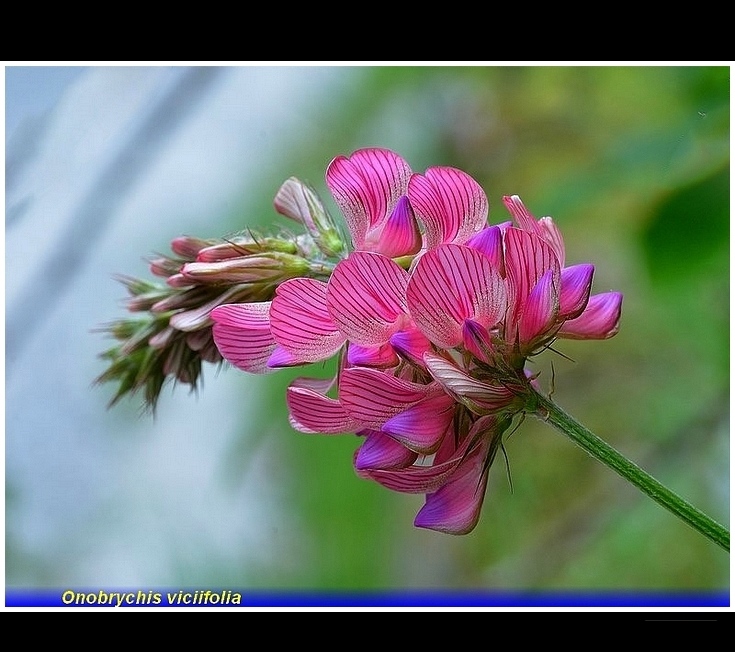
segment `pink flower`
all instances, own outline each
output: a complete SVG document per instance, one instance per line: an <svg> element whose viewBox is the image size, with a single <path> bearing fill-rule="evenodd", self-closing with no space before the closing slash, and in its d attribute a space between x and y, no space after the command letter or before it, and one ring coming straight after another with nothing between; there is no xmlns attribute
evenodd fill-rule
<svg viewBox="0 0 735 652"><path fill-rule="evenodd" d="M332 160L327 169L326 182L345 219L355 250L371 251L394 257L415 254L421 248L421 235L411 206L405 194L412 171L407 162L397 154L387 149L369 148L355 151L350 157L339 156Z"/></svg>
<svg viewBox="0 0 735 652"><path fill-rule="evenodd" d="M469 533L478 522L490 465L514 416L524 411L537 379L524 368L528 359L546 349L556 338L605 339L617 333L623 295L613 292L591 295L594 266L586 263L566 266L562 234L549 216L536 220L516 195L502 198L515 223L487 224L488 200L478 182L456 168L432 167L422 174L413 173L405 160L390 150L371 148L335 158L327 168L326 181L346 221L355 250L335 263L328 279L294 278L279 284L271 301L220 306L211 311L214 340L224 358L245 371L261 373L277 367L311 364L340 354L339 371L334 379L297 378L286 391L291 426L304 433L355 433L363 440L353 459L357 474L398 492L426 494L425 502L415 519L416 526L456 534ZM340 247L327 246L331 223L314 193L294 179L280 189L276 204L280 212L302 222L313 236L324 239L319 248L324 256Z"/></svg>

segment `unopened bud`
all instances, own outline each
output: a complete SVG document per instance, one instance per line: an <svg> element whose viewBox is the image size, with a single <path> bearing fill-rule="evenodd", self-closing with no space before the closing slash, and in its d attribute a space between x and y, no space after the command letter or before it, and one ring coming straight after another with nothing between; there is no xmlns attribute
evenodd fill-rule
<svg viewBox="0 0 735 652"><path fill-rule="evenodd" d="M213 244L216 241L210 240L206 240L189 236L179 236L171 241L170 246L172 251L177 255L187 260L191 261L195 260L200 250Z"/></svg>
<svg viewBox="0 0 735 652"><path fill-rule="evenodd" d="M181 271L183 276L199 284L220 284L269 282L280 282L296 276L306 275L310 269L309 261L299 256L274 252L261 255L252 255L215 262L195 262L184 265Z"/></svg>
<svg viewBox="0 0 735 652"><path fill-rule="evenodd" d="M342 256L346 250L344 241L334 222L315 191L309 186L295 177L291 177L282 184L274 200L274 208L281 214L303 224L322 252L329 256Z"/></svg>
<svg viewBox="0 0 735 652"><path fill-rule="evenodd" d="M196 262L215 262L259 253L276 252L297 254L297 247L294 242L280 238L270 237L258 238L241 236L217 244L206 247L197 253Z"/></svg>

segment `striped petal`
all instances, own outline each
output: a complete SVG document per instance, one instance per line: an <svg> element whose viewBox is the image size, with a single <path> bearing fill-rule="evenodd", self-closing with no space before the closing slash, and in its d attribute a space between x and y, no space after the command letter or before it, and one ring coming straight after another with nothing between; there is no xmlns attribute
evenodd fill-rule
<svg viewBox="0 0 735 652"><path fill-rule="evenodd" d="M438 384L423 385L404 380L375 369L365 368L348 368L341 374L339 384L339 400L349 415L369 428L389 433L401 443L417 452L426 453L435 451L454 412L454 400L443 392Z"/></svg>
<svg viewBox="0 0 735 652"><path fill-rule="evenodd" d="M293 428L304 433L338 434L357 431L363 426L350 417L338 400L332 399L325 395L326 388L323 381L309 378L300 378L293 381L287 390L286 398L289 411L289 420Z"/></svg>
<svg viewBox="0 0 735 652"><path fill-rule="evenodd" d="M326 174L326 183L343 215L353 240L354 247L359 250L363 248L368 230L385 220L393 211L400 197L405 194L409 178L412 172L407 162L401 157L390 150L378 148L366 148L354 152L350 157L338 156L329 164Z"/></svg>
<svg viewBox="0 0 735 652"><path fill-rule="evenodd" d="M487 225L488 201L485 193L479 184L465 172L451 167L431 167L423 174L413 174L408 185L408 196L419 220L425 225L425 248L431 249L442 243L453 242L461 245Z"/></svg>
<svg viewBox="0 0 735 652"><path fill-rule="evenodd" d="M552 285L558 288L560 274L559 263L551 247L544 241L532 233L516 228L508 228L504 236L505 248L505 263L508 291L508 313L506 321L506 340L511 342L516 339L519 322L529 296L540 280L548 271L552 270Z"/></svg>
<svg viewBox="0 0 735 652"><path fill-rule="evenodd" d="M503 201L506 207L521 229L528 232L536 235L546 242L552 249L558 261L560 267L564 267L565 257L565 249L561 233L556 225L550 217L544 217L537 221L523 203L518 195L503 196Z"/></svg>
<svg viewBox="0 0 735 652"><path fill-rule="evenodd" d="M354 462L356 470L377 469L400 469L411 465L417 459L418 455L404 446L388 435L377 430L368 430L363 443L356 453Z"/></svg>
<svg viewBox="0 0 735 652"><path fill-rule="evenodd" d="M470 376L442 356L432 353L426 353L424 357L425 364L432 376L444 389L448 393L476 414L483 415L507 408L515 399L514 393L504 386L485 383Z"/></svg>
<svg viewBox="0 0 735 652"><path fill-rule="evenodd" d="M389 258L379 254L367 252L355 252L337 265L329 281L326 299L327 307L332 320L346 338L362 346L377 346L385 344L397 329L396 320L406 313L405 296L408 273Z"/></svg>
<svg viewBox="0 0 735 652"><path fill-rule="evenodd" d="M391 490L403 493L430 493L439 489L447 480L457 468L461 460L462 451L458 451L456 456L440 464L426 465L415 465L401 469L356 469L357 474L361 477L373 480Z"/></svg>
<svg viewBox="0 0 735 652"><path fill-rule="evenodd" d="M327 359L338 351L345 341L329 314L326 303L327 284L313 279L297 278L286 281L278 287L270 309L271 331L276 342L293 355L295 359L303 363L309 363Z"/></svg>
<svg viewBox="0 0 735 652"><path fill-rule="evenodd" d="M557 335L564 338L573 339L607 339L613 336L618 332L623 296L620 292L609 292L590 296L586 307L579 317L564 322Z"/></svg>
<svg viewBox="0 0 735 652"><path fill-rule="evenodd" d="M276 343L270 331L269 313L271 302L261 302L244 304L228 304L217 307L209 314L214 323L212 331L214 341L223 358L238 368L251 373L264 373L268 371L267 362L276 347Z"/></svg>
<svg viewBox="0 0 735 652"><path fill-rule="evenodd" d="M506 308L506 295L505 286L498 272L487 257L479 251L464 246L450 244L440 246L422 255L410 278L406 292L409 311L415 323L432 342L443 348L451 348L463 343L463 326L466 319L470 319L487 328L494 326L503 316Z"/></svg>

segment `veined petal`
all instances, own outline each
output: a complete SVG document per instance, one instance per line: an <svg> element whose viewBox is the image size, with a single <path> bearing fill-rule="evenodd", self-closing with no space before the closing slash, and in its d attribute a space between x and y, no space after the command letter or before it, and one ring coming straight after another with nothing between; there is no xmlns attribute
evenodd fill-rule
<svg viewBox="0 0 735 652"><path fill-rule="evenodd" d="M356 249L363 249L367 232L388 217L393 211L400 197L405 194L409 178L412 172L407 162L397 154L389 150L380 148L366 148L354 152L350 157L338 156L329 164L326 174L326 183L344 216Z"/></svg>
<svg viewBox="0 0 735 652"><path fill-rule="evenodd" d="M559 301L559 319L573 319L579 316L586 306L589 299L594 269L593 264L579 264L561 269L561 291Z"/></svg>
<svg viewBox="0 0 735 652"><path fill-rule="evenodd" d="M328 283L326 302L332 320L347 339L363 346L376 346L385 344L396 329L395 321L406 312L405 295L408 273L389 258L380 254L368 252L355 252L336 266Z"/></svg>
<svg viewBox="0 0 735 652"><path fill-rule="evenodd" d="M476 414L486 414L500 410L509 406L515 399L513 392L504 386L488 384L471 377L451 362L439 355L427 352L424 356L424 363L434 379L450 394Z"/></svg>
<svg viewBox="0 0 735 652"><path fill-rule="evenodd" d="M538 236L548 244L552 249L557 258L560 267L564 267L565 257L565 249L563 239L561 233L551 217L544 217L537 221L523 203L518 195L503 196L503 201L506 207L521 229L528 232L533 233Z"/></svg>
<svg viewBox="0 0 735 652"><path fill-rule="evenodd" d="M382 228L378 227L375 231L378 235L376 239L369 231L367 239L367 248L391 258L415 254L422 248L422 236L407 195L400 198L393 211Z"/></svg>
<svg viewBox="0 0 735 652"><path fill-rule="evenodd" d="M518 326L518 334L521 345L529 343L546 333L553 326L557 316L559 306L558 291L555 285L554 270L549 269L538 281L525 302Z"/></svg>
<svg viewBox="0 0 735 652"><path fill-rule="evenodd" d="M301 362L314 362L328 358L339 350L345 341L328 312L326 302L327 284L314 279L298 278L286 281L278 287L270 309L271 330L274 340Z"/></svg>
<svg viewBox="0 0 735 652"><path fill-rule="evenodd" d="M354 463L356 470L377 469L401 469L411 465L417 459L418 455L401 444L390 436L382 432L374 430L368 430L363 443L355 455Z"/></svg>
<svg viewBox="0 0 735 652"><path fill-rule="evenodd" d="M455 168L447 167L431 167L423 174L413 174L408 185L408 196L419 219L425 226L425 248L430 249L440 244L451 242L462 244L479 231L487 224L488 208L487 196L479 184L468 174Z"/></svg>
<svg viewBox="0 0 735 652"><path fill-rule="evenodd" d="M506 295L505 286L499 273L485 255L479 251L465 246L450 244L440 246L422 255L409 280L406 292L409 311L416 325L432 342L443 348L451 348L463 343L463 326L466 319L471 319L486 327L492 327L503 317L506 306Z"/></svg>
<svg viewBox="0 0 735 652"><path fill-rule="evenodd" d="M564 338L573 339L608 339L618 332L623 296L620 292L609 292L590 296L586 307L579 317L564 322L557 335Z"/></svg>
<svg viewBox="0 0 735 652"><path fill-rule="evenodd" d="M511 215L521 229L530 232L535 233L537 227L537 223L535 218L525 206L518 195L503 196L503 202Z"/></svg>
<svg viewBox="0 0 735 652"><path fill-rule="evenodd" d="M253 373L264 373L268 371L267 362L276 347L276 343L270 331L269 312L271 302L260 302L243 304L228 304L217 307L209 314L214 323L212 331L214 341L219 351L226 360L240 369Z"/></svg>
<svg viewBox="0 0 735 652"><path fill-rule="evenodd" d="M531 291L548 271L552 270L552 283L558 288L560 273L559 264L555 254L549 245L535 234L518 228L510 228L504 233L506 278L508 290L508 311L506 321L506 341L512 341L516 339L519 320Z"/></svg>
<svg viewBox="0 0 735 652"><path fill-rule="evenodd" d="M563 267L565 263L565 248L563 238L559 229L551 217L546 216L541 218L538 222L538 233L552 248L558 260L560 267Z"/></svg>
<svg viewBox="0 0 735 652"><path fill-rule="evenodd" d="M292 427L301 432L308 433L337 434L357 431L363 426L349 416L338 400L332 399L319 392L323 387L309 383L309 379L297 379L288 387L286 398L289 411L289 419Z"/></svg>

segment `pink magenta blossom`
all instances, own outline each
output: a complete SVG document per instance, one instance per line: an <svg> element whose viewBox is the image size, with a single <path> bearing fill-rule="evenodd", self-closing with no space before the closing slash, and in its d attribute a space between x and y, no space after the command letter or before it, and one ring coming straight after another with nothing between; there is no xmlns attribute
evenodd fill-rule
<svg viewBox="0 0 735 652"><path fill-rule="evenodd" d="M515 415L523 412L536 376L526 369L526 361L548 348L557 338L608 339L618 331L622 299L619 292L591 294L594 265L584 263L567 266L562 235L550 216L537 220L515 194L502 199L514 222L488 225L488 199L477 181L462 171L447 167L430 167L422 174L414 173L404 159L387 149L371 148L335 158L327 168L326 183L342 213L353 248L338 258L327 281L305 276L280 282L271 301L221 305L211 311L214 341L225 360L250 373L264 373L278 367L311 364L339 355L339 369L334 379L297 378L287 389L290 424L300 432L328 434L355 433L362 441L354 456L355 472L397 492L425 494L425 501L415 520L415 526L456 534L469 533L478 522L490 466ZM316 239L333 227L314 192L292 179L280 189L276 204L280 213L303 222ZM340 248L319 246L323 254ZM192 274L201 268L191 265L186 273Z"/></svg>

